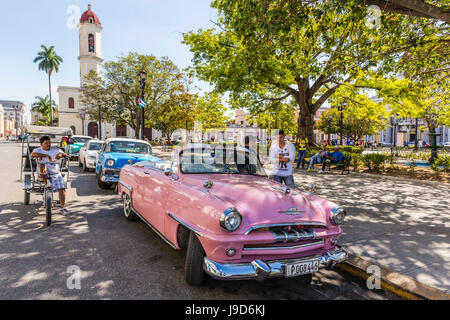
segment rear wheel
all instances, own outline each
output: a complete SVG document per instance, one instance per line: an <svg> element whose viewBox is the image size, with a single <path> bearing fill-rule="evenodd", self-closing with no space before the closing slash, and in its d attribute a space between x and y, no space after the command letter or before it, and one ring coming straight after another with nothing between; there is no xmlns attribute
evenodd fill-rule
<svg viewBox="0 0 450 320"><path fill-rule="evenodd" d="M52 221L52 195L51 191L47 190L45 192L45 202L46 220L46 225L47 227L51 225Z"/></svg>
<svg viewBox="0 0 450 320"><path fill-rule="evenodd" d="M86 161L83 161L82 168L83 166L83 171L85 172L89 171L89 170L86 165Z"/></svg>
<svg viewBox="0 0 450 320"><path fill-rule="evenodd" d="M203 284L205 274L203 270L203 262L205 255L204 250L200 242L195 234L192 231L190 234L187 251L186 257L185 270L185 279L187 283L193 286L199 286Z"/></svg>
<svg viewBox="0 0 450 320"><path fill-rule="evenodd" d="M125 193L123 196L123 200L124 200L123 204L124 208L124 214L126 219L130 221L135 221L139 220L139 218L134 212L132 209L132 204L131 199L128 194Z"/></svg>

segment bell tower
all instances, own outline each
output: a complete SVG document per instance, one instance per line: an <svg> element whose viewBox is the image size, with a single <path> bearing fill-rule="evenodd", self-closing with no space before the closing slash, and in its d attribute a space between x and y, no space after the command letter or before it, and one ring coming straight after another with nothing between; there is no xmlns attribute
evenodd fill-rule
<svg viewBox="0 0 450 320"><path fill-rule="evenodd" d="M80 62L80 82L82 87L86 77L90 71L95 71L99 76L101 73L101 66L103 61L102 56L102 27L99 19L95 13L91 9L91 5L88 5L88 9L81 17L79 25L79 46L80 50L78 59Z"/></svg>

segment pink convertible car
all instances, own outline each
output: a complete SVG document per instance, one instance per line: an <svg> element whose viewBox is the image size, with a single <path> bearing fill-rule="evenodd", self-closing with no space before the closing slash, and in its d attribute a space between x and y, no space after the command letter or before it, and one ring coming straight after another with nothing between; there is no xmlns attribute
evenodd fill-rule
<svg viewBox="0 0 450 320"><path fill-rule="evenodd" d="M123 200L125 217L129 220L142 219L163 239L176 250L187 248L185 271L186 281L192 285L201 285L206 274L216 279L227 280L256 279L261 281L267 278L303 276L310 278L311 274L324 267L330 268L346 259L348 253L337 245L337 241L342 232L339 226L343 222L346 213L335 204L310 193L292 189L268 179L254 152L241 148L229 148L213 149L206 145L198 145L174 151L173 161L141 162L123 167L117 190Z"/></svg>

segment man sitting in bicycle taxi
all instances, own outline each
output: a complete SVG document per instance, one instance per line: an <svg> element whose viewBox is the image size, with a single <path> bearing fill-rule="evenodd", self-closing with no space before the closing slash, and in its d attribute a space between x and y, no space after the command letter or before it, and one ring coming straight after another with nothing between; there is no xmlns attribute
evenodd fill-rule
<svg viewBox="0 0 450 320"><path fill-rule="evenodd" d="M66 191L66 187L62 176L59 170L59 165L56 161L68 156L66 153L62 152L60 148L56 147L51 147L51 142L50 137L46 136L40 137L40 143L41 147L36 149L32 152L31 157L39 160L39 169L42 179L47 186L49 176L51 181L53 191L58 191L59 195L59 199L61 207L61 214L66 215L69 213L65 206Z"/></svg>

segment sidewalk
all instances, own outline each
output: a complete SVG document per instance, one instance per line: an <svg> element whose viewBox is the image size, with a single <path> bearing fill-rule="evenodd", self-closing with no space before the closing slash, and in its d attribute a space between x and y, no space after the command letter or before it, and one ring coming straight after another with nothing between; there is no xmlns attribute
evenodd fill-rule
<svg viewBox="0 0 450 320"><path fill-rule="evenodd" d="M294 174L296 185L301 188L312 183L316 185L316 194L333 201L347 210L348 215L343 227L344 232L340 239L339 243L358 256L372 260L392 270L450 294L450 185L442 183L356 173L341 176L338 171L322 174L315 172L306 173L302 170L296 170Z"/></svg>

